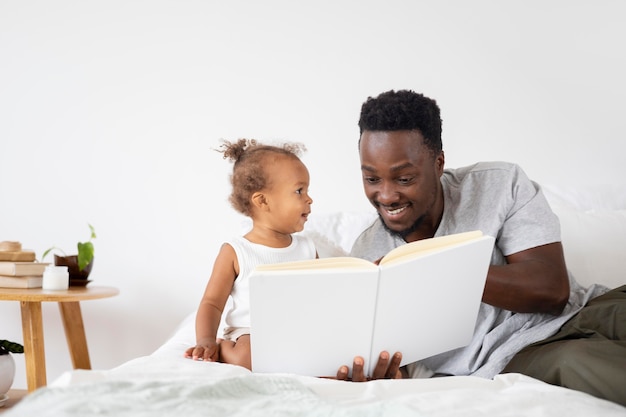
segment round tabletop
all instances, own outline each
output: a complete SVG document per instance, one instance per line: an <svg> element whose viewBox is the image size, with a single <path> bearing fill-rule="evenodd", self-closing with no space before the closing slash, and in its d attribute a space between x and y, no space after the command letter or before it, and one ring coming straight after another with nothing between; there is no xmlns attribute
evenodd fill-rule
<svg viewBox="0 0 626 417"><path fill-rule="evenodd" d="M119 290L113 287L99 286L82 286L80 287L71 287L67 290L45 290L41 288L0 288L0 300L7 300L33 302L71 302L85 300L106 298L114 296L118 294Z"/></svg>

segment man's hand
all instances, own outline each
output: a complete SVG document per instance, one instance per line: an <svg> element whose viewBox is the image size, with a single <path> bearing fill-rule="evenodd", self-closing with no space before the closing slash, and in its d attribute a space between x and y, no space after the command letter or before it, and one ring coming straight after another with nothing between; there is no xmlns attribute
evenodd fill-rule
<svg viewBox="0 0 626 417"><path fill-rule="evenodd" d="M352 375L352 382L362 382L377 379L402 379L404 376L400 369L400 365L402 357L401 353L397 352L390 358L389 353L385 351L380 353L378 361L371 377L367 378L364 372L364 359L358 356L353 360ZM344 365L337 371L337 380L349 380L349 367Z"/></svg>

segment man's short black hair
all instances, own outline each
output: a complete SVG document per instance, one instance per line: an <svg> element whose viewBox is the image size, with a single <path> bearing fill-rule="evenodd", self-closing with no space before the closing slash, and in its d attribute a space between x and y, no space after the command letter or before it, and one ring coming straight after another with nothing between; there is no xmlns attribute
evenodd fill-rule
<svg viewBox="0 0 626 417"><path fill-rule="evenodd" d="M441 139L442 125L439 108L435 100L410 90L391 90L374 97L369 97L362 105L359 122L360 134L364 131L383 131L418 130L424 138L425 145L437 155L442 149L442 143Z"/></svg>

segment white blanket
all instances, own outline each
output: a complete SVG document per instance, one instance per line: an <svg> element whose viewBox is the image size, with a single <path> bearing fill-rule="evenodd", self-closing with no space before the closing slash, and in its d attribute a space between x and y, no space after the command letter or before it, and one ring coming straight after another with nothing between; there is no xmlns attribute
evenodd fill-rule
<svg viewBox="0 0 626 417"><path fill-rule="evenodd" d="M292 375L268 374L254 374L243 368L227 364L193 361L183 357L183 352L193 341L193 315L189 315L174 336L151 355L135 359L111 370L91 371L77 370L66 373L46 388L41 389L26 397L4 415L46 417L83 416L149 417L172 416L263 416L268 415L291 416L464 416L562 416L573 417L604 416L626 416L626 408L580 392L553 386L519 374L498 375L494 380L471 377L455 377L403 380L385 380L355 383Z"/></svg>
<svg viewBox="0 0 626 417"><path fill-rule="evenodd" d="M9 411L6 416L79 416L154 417L179 415L187 417L200 416L262 416L266 415L297 416L506 416L626 416L626 408L579 392L552 386L518 374L501 375L493 380L470 377L452 377L416 380L383 380L364 383L354 383L286 375L270 375L252 374L241 368L223 364L195 362L187 359L150 356L132 361L120 368L109 371L73 371L66 374L49 387L38 390Z"/></svg>

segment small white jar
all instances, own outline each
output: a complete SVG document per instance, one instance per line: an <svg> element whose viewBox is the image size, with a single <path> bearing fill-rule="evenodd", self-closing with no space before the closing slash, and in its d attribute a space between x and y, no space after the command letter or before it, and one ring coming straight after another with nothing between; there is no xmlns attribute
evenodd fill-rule
<svg viewBox="0 0 626 417"><path fill-rule="evenodd" d="M67 266L61 266L47 265L44 271L42 283L42 288L45 290L67 290L69 287L69 275Z"/></svg>

